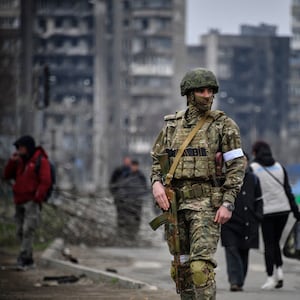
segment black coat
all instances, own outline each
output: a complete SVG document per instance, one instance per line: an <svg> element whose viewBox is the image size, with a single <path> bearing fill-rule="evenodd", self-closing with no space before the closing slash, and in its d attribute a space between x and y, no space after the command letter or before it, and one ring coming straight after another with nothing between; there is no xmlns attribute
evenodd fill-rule
<svg viewBox="0 0 300 300"><path fill-rule="evenodd" d="M221 238L222 246L228 247L229 246L236 246L243 249L258 248L259 246L259 224L263 217L263 205L261 189L258 177L248 170L246 172L241 190L236 199L235 204L235 209L231 219L221 227Z"/></svg>

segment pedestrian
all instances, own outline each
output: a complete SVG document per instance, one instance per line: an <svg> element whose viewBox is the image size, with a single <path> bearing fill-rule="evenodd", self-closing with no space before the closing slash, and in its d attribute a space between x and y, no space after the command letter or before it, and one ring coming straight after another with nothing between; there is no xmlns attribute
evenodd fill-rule
<svg viewBox="0 0 300 300"><path fill-rule="evenodd" d="M126 236L129 241L134 242L136 241L140 227L144 198L147 192L147 185L146 178L139 168L139 162L136 160L132 160L131 165L131 171L129 175L125 181L124 192L125 204L123 210L125 217L124 227L126 231Z"/></svg>
<svg viewBox="0 0 300 300"><path fill-rule="evenodd" d="M262 189L263 203L263 212L262 231L264 246L264 253L267 278L266 282L262 285L261 289L266 289L281 288L283 285L283 273L282 268L283 264L280 243L281 236L287 222L290 211L292 210L294 217L298 220L300 220L300 213L289 183L288 175L284 167L277 161L273 157L270 145L264 141L258 141L253 144L252 151L254 158L253 162L250 165L254 173L259 177ZM274 264L276 268L274 275Z"/></svg>
<svg viewBox="0 0 300 300"><path fill-rule="evenodd" d="M23 135L12 144L16 147L16 151L12 154L5 167L3 177L7 180L13 180L13 193L15 208L16 234L20 241L20 249L17 261L18 267L24 269L34 267L33 250L33 245L34 235L40 223L40 215L42 202L46 198L48 190L51 185L51 175L50 166L46 152L41 146L36 147L35 141L33 137L29 135ZM38 159L40 165L37 173L36 167Z"/></svg>
<svg viewBox="0 0 300 300"><path fill-rule="evenodd" d="M117 167L113 172L110 179L109 184L110 192L111 192L113 196L117 195L118 186L118 182L124 178L126 178L129 174L131 170L131 158L128 156L124 156L122 165Z"/></svg>
<svg viewBox="0 0 300 300"><path fill-rule="evenodd" d="M243 152L241 148L240 132L236 123L222 112L217 110L211 111L213 99L219 88L215 75L209 70L202 68L197 68L186 73L181 82L181 95L187 97L187 109L165 117L165 125L156 139L151 153L153 160L151 177L153 197L160 208L165 211L170 208L170 202L166 195L163 181L168 180L175 191L178 205L177 214L179 228L181 263L185 271L179 273L182 289L178 291L183 299L216 299L216 289L214 268L218 265L214 258L220 233L220 225L230 220L234 206L234 202L242 184L244 173ZM182 153L180 148L191 134L195 134L193 138L181 156L176 158L177 166L173 173L166 176L160 163L160 157L167 154L170 166L173 164L177 153ZM174 245L170 244L173 227L166 224L165 229L170 253L174 255ZM224 159L224 172L219 176L220 165L216 163L216 157L219 151ZM178 274L172 263L171 268L171 274Z"/></svg>
<svg viewBox="0 0 300 300"><path fill-rule="evenodd" d="M245 175L242 186L235 202L235 209L230 220L221 226L221 240L222 244L225 248L225 254L227 269L227 273L231 291L242 291L245 281L248 269L249 251L252 248L257 249L259 246L259 225L263 217L263 209L262 194L259 179L248 167L248 155L244 152Z"/></svg>
<svg viewBox="0 0 300 300"><path fill-rule="evenodd" d="M123 160L123 164L115 169L112 174L110 180L109 184L109 188L114 200L114 204L116 208L117 216L117 239L118 241L121 237L123 240L126 236L126 222L128 217L125 210L127 205L126 200L126 188L127 180L131 171L131 158L128 156L124 156Z"/></svg>

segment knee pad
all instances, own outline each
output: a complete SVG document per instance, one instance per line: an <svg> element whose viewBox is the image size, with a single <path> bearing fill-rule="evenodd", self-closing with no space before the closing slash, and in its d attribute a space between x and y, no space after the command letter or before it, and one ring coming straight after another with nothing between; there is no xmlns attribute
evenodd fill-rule
<svg viewBox="0 0 300 300"><path fill-rule="evenodd" d="M211 281L214 281L215 274L213 270L213 266L210 262L206 261L192 261L190 265L192 276L192 280L195 286L199 287L203 287L209 285Z"/></svg>

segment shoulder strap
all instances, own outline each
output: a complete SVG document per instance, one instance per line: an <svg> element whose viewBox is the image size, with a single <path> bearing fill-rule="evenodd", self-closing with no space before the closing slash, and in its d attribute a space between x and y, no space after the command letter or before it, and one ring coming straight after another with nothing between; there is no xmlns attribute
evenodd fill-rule
<svg viewBox="0 0 300 300"><path fill-rule="evenodd" d="M35 171L38 176L39 172L41 164L42 154L40 154L36 160Z"/></svg>
<svg viewBox="0 0 300 300"><path fill-rule="evenodd" d="M201 118L193 129L189 134L186 139L180 147L176 155L168 173L166 176L165 184L168 185L169 185L173 177L173 175L179 162L180 158L182 155L185 149L191 141L195 135L201 128L204 124L207 119L208 115L207 114L202 118Z"/></svg>
<svg viewBox="0 0 300 300"><path fill-rule="evenodd" d="M276 181L282 186L284 187L283 183L280 182L279 179L274 176L268 169L261 165L264 170Z"/></svg>

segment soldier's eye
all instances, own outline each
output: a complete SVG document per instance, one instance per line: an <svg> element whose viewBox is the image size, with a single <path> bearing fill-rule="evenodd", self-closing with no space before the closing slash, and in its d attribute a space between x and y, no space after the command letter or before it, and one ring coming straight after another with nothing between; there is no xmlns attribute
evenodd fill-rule
<svg viewBox="0 0 300 300"><path fill-rule="evenodd" d="M204 93L206 91L208 93L213 93L213 88L209 87L202 87L200 88L196 88L195 91L197 93Z"/></svg>
<svg viewBox="0 0 300 300"><path fill-rule="evenodd" d="M205 88L197 88L196 87L195 92L200 93L205 93L203 92L207 89Z"/></svg>

